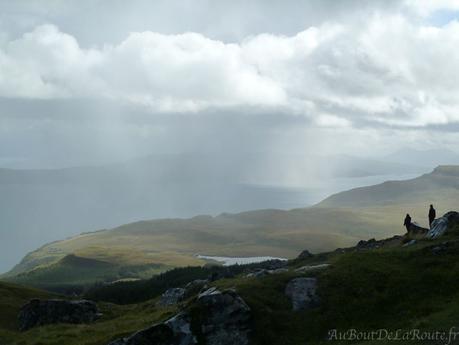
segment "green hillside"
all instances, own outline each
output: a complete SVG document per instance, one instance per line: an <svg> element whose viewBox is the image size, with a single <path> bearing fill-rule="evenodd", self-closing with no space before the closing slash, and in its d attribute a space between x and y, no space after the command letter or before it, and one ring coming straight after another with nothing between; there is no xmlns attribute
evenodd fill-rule
<svg viewBox="0 0 459 345"><path fill-rule="evenodd" d="M198 259L195 254L227 256L260 256L293 257L304 248L317 252L350 245L362 238L376 235L381 238L387 234L384 222L374 217L371 235L368 231L368 219L366 214L360 214L351 210L327 209L300 209L291 211L271 210L256 211L237 214L226 214L215 217L203 216L187 219L177 219L144 221L126 225L107 231L86 234L62 241L51 243L26 256L19 265L2 278L41 287L52 285L105 281L113 279L142 277L151 272L151 267L156 267L157 273L174 267L194 265L203 265L205 261ZM92 267L82 263L61 261L70 255L95 261ZM139 273L127 275L115 272L130 271ZM101 262L109 265L101 270ZM70 263L73 269L67 270Z"/></svg>
<svg viewBox="0 0 459 345"><path fill-rule="evenodd" d="M143 221L124 225L113 229L87 233L68 239L48 244L29 254L10 272L2 278L35 286L87 283L128 278L139 278L175 267L203 265L204 261L197 258L196 254L223 256L270 256L291 258L306 247L312 252L323 252L339 247L351 246L361 239L387 237L401 232L404 215L410 213L414 222L427 226L427 209L430 202L436 205L438 215L459 205L459 166L440 166L430 173L408 181L390 181L379 185L359 188L333 195L314 207L289 210L262 210L215 216L199 216L189 219L166 219ZM94 260L94 266L79 267L77 262L70 276L65 273L68 263L60 261L69 255ZM112 266L102 271L98 268L100 261Z"/></svg>
<svg viewBox="0 0 459 345"><path fill-rule="evenodd" d="M367 207L397 205L414 205L421 204L425 207L426 203L433 203L442 208L446 205L459 202L459 166L439 166L432 172L410 180L402 181L389 181L373 186L357 188L349 191L338 193L327 198L318 205L322 207Z"/></svg>
<svg viewBox="0 0 459 345"><path fill-rule="evenodd" d="M454 232L435 240L420 240L410 247L403 247L404 240L379 249L335 251L300 260L291 260L288 264L288 272L260 277L246 277L244 273L231 278L218 280L211 284L223 288L233 288L247 303L251 309L253 331L250 345L326 344L329 330L345 331L352 328L367 331L383 329L394 332L399 330L408 332L416 328L422 332L449 331L459 317L459 295L456 288L459 283L459 234ZM105 345L112 340L167 318L174 313L174 309L155 306L156 296L141 303L123 306L98 302L104 315L102 319L90 325L48 325L20 333L3 321L0 326L0 340L9 345L55 344L82 345ZM287 282L293 277L314 276L318 279L318 292L321 301L319 307L305 311L293 312L289 301L284 293ZM21 302L44 292L16 287L9 293L9 297ZM327 269L300 273L295 268L323 262L331 264ZM191 280L203 274L201 270L176 271ZM16 310L5 313L3 307L0 311L3 319L15 317ZM352 341L356 344L385 344L390 342L376 341ZM178 275L173 274L170 283L178 283ZM193 297L185 303L193 310ZM443 249L440 253L434 249L441 245ZM344 345L350 341L333 341ZM408 343L418 344L424 342L416 340ZM4 289L5 284L0 284L0 289ZM156 297L163 291L158 290Z"/></svg>
<svg viewBox="0 0 459 345"><path fill-rule="evenodd" d="M22 284L65 293L80 292L84 287L99 282L111 282L123 279L131 279L146 278L172 268L159 264L125 265L77 256L73 254L69 254L55 262L48 265L39 266L27 271L15 275L12 281ZM8 280L8 276L4 279Z"/></svg>
<svg viewBox="0 0 459 345"><path fill-rule="evenodd" d="M20 307L31 299L36 298L46 299L58 297L43 291L24 287L18 285L0 282L0 345L59 345L63 344L74 345L105 345L110 341L118 337L126 335L160 320L167 318L174 312L174 308L156 308L154 301L127 306L121 306L99 302L98 306L103 315L94 325L76 325L66 324L52 325L34 328L26 332L18 332L17 318Z"/></svg>
<svg viewBox="0 0 459 345"><path fill-rule="evenodd" d="M20 307L31 299L34 298L49 298L53 296L50 293L31 288L21 286L14 284L4 282L0 282L0 329L16 330L18 326L17 323L17 317Z"/></svg>

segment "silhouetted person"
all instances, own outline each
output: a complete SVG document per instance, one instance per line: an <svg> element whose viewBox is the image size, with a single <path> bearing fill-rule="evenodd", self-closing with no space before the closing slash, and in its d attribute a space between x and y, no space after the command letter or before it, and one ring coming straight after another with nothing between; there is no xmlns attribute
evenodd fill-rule
<svg viewBox="0 0 459 345"><path fill-rule="evenodd" d="M404 221L404 225L406 228L408 233L410 230L411 222L411 218L409 214L406 214L406 216Z"/></svg>
<svg viewBox="0 0 459 345"><path fill-rule="evenodd" d="M432 222L435 220L436 216L436 211L433 206L431 203L428 215L429 221L429 227L431 228L432 226Z"/></svg>

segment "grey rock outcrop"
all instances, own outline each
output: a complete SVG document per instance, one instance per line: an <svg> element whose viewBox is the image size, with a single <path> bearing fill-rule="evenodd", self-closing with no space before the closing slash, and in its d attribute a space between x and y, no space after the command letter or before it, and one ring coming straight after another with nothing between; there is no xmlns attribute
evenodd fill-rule
<svg viewBox="0 0 459 345"><path fill-rule="evenodd" d="M447 254L456 250L455 242L458 243L455 241L452 242L448 241L444 241L444 242L433 245L427 246L422 249L422 251L426 254L442 255Z"/></svg>
<svg viewBox="0 0 459 345"><path fill-rule="evenodd" d="M65 323L77 324L86 323L90 323L96 320L100 315L97 306L94 302L86 300L70 301L56 299L50 300L45 300L33 299L21 308L18 316L19 322L19 330L24 331L34 327L48 324Z"/></svg>
<svg viewBox="0 0 459 345"><path fill-rule="evenodd" d="M304 259L313 257L314 255L307 250L303 250L299 255L297 258L300 259Z"/></svg>
<svg viewBox="0 0 459 345"><path fill-rule="evenodd" d="M421 227L421 226L414 222L410 224L409 229L409 234L412 235L424 235L428 233L429 231L429 229Z"/></svg>
<svg viewBox="0 0 459 345"><path fill-rule="evenodd" d="M317 278L295 278L290 281L287 285L285 290L285 294L289 297L292 303L292 308L294 311L310 309L315 307L320 304L320 300L317 294Z"/></svg>
<svg viewBox="0 0 459 345"><path fill-rule="evenodd" d="M410 240L402 245L402 247L408 247L413 245L417 243L418 242L414 239L413 239L411 240Z"/></svg>
<svg viewBox="0 0 459 345"><path fill-rule="evenodd" d="M327 263L323 263L323 264L312 265L308 265L300 267L296 269L295 268L295 272L303 273L312 271L325 269L329 267L331 265Z"/></svg>
<svg viewBox="0 0 459 345"><path fill-rule="evenodd" d="M437 219L433 220L432 227L428 232L426 236L428 238L434 239L446 233L453 225L454 224L459 224L459 213L454 211L450 211L441 217Z"/></svg>
<svg viewBox="0 0 459 345"><path fill-rule="evenodd" d="M143 330L139 331L128 337L116 340L110 343L109 345L145 345L149 344L162 345L193 345L197 344L196 337L192 334L191 327L190 318L189 314L184 312L177 315L168 320L163 323L157 324Z"/></svg>
<svg viewBox="0 0 459 345"><path fill-rule="evenodd" d="M265 269L259 269L249 273L245 276L248 278L256 278L263 277L269 275L285 273L289 271L288 268L278 268L276 269L271 270Z"/></svg>
<svg viewBox="0 0 459 345"><path fill-rule="evenodd" d="M277 268L279 269L269 270L268 269L269 274L280 274L289 272L289 269L287 268Z"/></svg>
<svg viewBox="0 0 459 345"><path fill-rule="evenodd" d="M397 235L386 239L378 240L377 240L373 238L367 241L363 240L359 241L355 247L348 248L343 250L338 249L337 252L359 251L366 250L378 249L379 248L393 245L403 240L403 236L402 236Z"/></svg>
<svg viewBox="0 0 459 345"><path fill-rule="evenodd" d="M269 271L265 269L260 269L253 272L248 273L246 276L248 278L257 278L266 276L270 273L267 272Z"/></svg>
<svg viewBox="0 0 459 345"><path fill-rule="evenodd" d="M373 237L372 239L366 240L362 240L357 243L356 249L361 250L372 249L381 247L380 246L380 245Z"/></svg>
<svg viewBox="0 0 459 345"><path fill-rule="evenodd" d="M198 328L199 334L207 345L249 345L250 324L251 316L250 309L242 298L234 290L227 290L221 291L215 288L210 288L199 295L194 305L199 309L199 315L194 315L189 308L164 322L156 324L148 328L139 331L126 338L119 339L112 342L108 345L193 345L197 344L197 336L193 332L191 325L193 321ZM192 321L192 317L197 317L197 319Z"/></svg>
<svg viewBox="0 0 459 345"><path fill-rule="evenodd" d="M201 292L202 289L206 288L207 284L208 284L208 280L199 279L189 282L185 287L185 292L183 298L186 299Z"/></svg>
<svg viewBox="0 0 459 345"><path fill-rule="evenodd" d="M185 296L186 290L182 288L170 288L162 294L157 304L160 306L172 306L177 304L183 300Z"/></svg>
<svg viewBox="0 0 459 345"><path fill-rule="evenodd" d="M201 325L201 331L207 345L245 345L249 344L249 339L251 312L249 307L241 297L234 290L227 290L221 291L215 288L211 288L199 295L197 302L200 307L205 309L204 318Z"/></svg>

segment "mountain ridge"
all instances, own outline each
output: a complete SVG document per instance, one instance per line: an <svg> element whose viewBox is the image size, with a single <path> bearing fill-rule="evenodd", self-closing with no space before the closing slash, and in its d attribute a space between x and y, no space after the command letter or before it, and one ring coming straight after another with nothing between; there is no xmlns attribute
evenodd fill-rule
<svg viewBox="0 0 459 345"><path fill-rule="evenodd" d="M425 223L427 205L433 202L439 210L450 209L459 202L459 166L439 166L431 172L410 180L400 181L390 181L374 186L362 187L333 195L313 207L286 210L264 209L235 213L222 213L216 216L200 215L190 218L168 218L139 221L122 225L111 229L88 232L43 246L27 254L15 268L2 277L13 280L16 275L41 267L45 270L66 256L71 254L81 257L109 262L125 268L141 266L151 273L150 265L158 265L164 269L190 265L202 265L206 262L197 258L197 254L212 256L270 256L291 258L303 248L318 252L351 245L359 240L369 237L383 238L391 236L399 232L405 214L409 212L415 222ZM68 285L69 280L60 282Z"/></svg>

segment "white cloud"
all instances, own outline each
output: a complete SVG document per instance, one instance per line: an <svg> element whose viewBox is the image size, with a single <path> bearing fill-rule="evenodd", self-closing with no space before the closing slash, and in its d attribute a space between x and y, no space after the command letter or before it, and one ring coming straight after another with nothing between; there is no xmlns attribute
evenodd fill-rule
<svg viewBox="0 0 459 345"><path fill-rule="evenodd" d="M17 39L4 42L0 49L0 95L4 97L35 98L107 98L148 108L153 112L195 112L207 109L249 106L275 109L308 117L318 126L347 126L360 123L403 127L441 125L459 121L459 87L456 82L459 78L459 22L453 22L441 27L424 26L402 14L376 13L361 21L328 23L309 28L292 36L265 34L251 36L238 43L226 43L195 33L168 35L148 31L131 33L122 43L88 49L82 48L74 37L61 31L54 25L43 25Z"/></svg>
<svg viewBox="0 0 459 345"><path fill-rule="evenodd" d="M455 11L459 10L459 2L456 0L405 0L405 5L408 9L413 10L418 14L422 16L427 16L438 10L451 10Z"/></svg>
<svg viewBox="0 0 459 345"><path fill-rule="evenodd" d="M34 31L25 34L19 39L7 42L0 51L0 95L7 97L51 98L60 97L69 97L86 95L90 96L99 91L99 81L91 72L91 67L101 62L101 52L96 50L82 50L73 36L60 32L54 25L45 25L37 27Z"/></svg>

